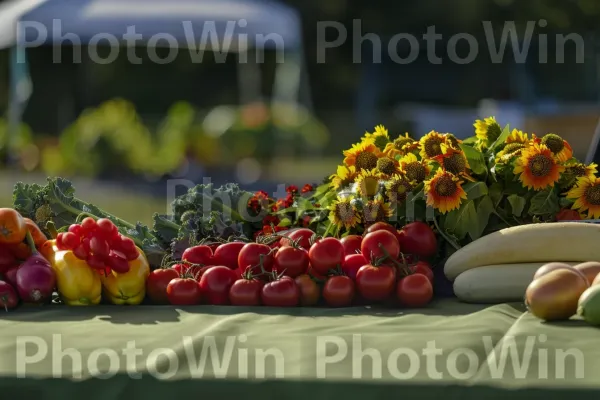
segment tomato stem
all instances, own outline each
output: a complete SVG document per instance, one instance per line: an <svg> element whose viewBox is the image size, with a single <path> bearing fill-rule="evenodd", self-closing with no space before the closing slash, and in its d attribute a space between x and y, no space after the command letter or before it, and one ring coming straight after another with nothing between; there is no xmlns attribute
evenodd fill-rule
<svg viewBox="0 0 600 400"><path fill-rule="evenodd" d="M55 225L53 221L48 221L46 224L46 229L50 234L52 239L56 239L58 235L58 232Z"/></svg>

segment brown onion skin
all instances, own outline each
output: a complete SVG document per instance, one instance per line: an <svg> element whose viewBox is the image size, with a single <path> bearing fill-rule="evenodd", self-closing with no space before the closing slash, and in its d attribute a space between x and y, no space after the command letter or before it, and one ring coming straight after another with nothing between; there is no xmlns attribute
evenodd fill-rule
<svg viewBox="0 0 600 400"><path fill-rule="evenodd" d="M573 266L570 265L565 263L557 262L551 262L544 265L537 270L533 278L533 280L537 279L550 272L559 269L565 269L574 270Z"/></svg>
<svg viewBox="0 0 600 400"><path fill-rule="evenodd" d="M580 273L574 269L558 268L543 275L535 280L528 286L525 296L526 305L531 313L542 320L549 321L566 320L576 314L579 297L589 286L587 279Z"/></svg>
<svg viewBox="0 0 600 400"><path fill-rule="evenodd" d="M587 280L591 284L600 273L600 262L592 261L591 262L587 262L579 264L574 266L575 269L579 271L586 276Z"/></svg>

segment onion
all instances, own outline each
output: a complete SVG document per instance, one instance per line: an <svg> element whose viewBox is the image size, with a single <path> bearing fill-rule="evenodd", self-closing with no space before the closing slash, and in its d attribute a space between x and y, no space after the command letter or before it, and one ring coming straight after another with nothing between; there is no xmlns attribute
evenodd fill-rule
<svg viewBox="0 0 600 400"><path fill-rule="evenodd" d="M36 249L30 234L28 232L27 240L32 250L32 254L18 269L16 273L16 288L21 299L24 303L35 303L40 304L50 301L56 285L56 278L55 273L50 264L44 257L39 254Z"/></svg>
<svg viewBox="0 0 600 400"><path fill-rule="evenodd" d="M16 283L16 274L18 270L18 266L11 268L4 272L3 276L4 280L5 281L10 284L13 288L17 286Z"/></svg>

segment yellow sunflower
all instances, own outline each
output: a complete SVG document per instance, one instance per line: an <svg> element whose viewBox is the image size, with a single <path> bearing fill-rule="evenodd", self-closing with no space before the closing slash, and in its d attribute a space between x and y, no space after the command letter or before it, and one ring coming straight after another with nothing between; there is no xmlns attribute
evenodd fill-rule
<svg viewBox="0 0 600 400"><path fill-rule="evenodd" d="M558 135L551 133L545 135L541 138L539 138L534 135L534 141L539 144L545 145L559 161L564 162L568 160L573 156L573 152L571 147L568 142Z"/></svg>
<svg viewBox="0 0 600 400"><path fill-rule="evenodd" d="M523 150L520 156L517 160L513 172L514 174L519 175L519 179L524 187L536 190L541 190L549 187L553 187L556 182L558 182L560 175L566 168L558 163L549 148L542 144L533 143L533 145Z"/></svg>
<svg viewBox="0 0 600 400"><path fill-rule="evenodd" d="M582 163L573 163L575 164L566 165L566 172L571 173L575 176L579 178L580 177L586 177L593 178L597 172L597 164L593 163L586 165Z"/></svg>
<svg viewBox="0 0 600 400"><path fill-rule="evenodd" d="M421 158L426 159L432 158L441 154L442 152L441 145L446 142L445 136L435 131L431 131L420 139L420 154Z"/></svg>
<svg viewBox="0 0 600 400"><path fill-rule="evenodd" d="M462 183L458 177L451 173L442 169L438 169L434 176L429 180L425 181L424 186L424 191L426 194L426 204L444 214L448 212L459 208L463 200L467 199L467 195L462 187Z"/></svg>
<svg viewBox="0 0 600 400"><path fill-rule="evenodd" d="M338 197L331 205L329 208L330 212L329 215L329 219L332 223L338 227L343 227L347 229L353 228L355 226L360 222L360 217L358 212L356 208L352 203L350 198L342 198Z"/></svg>
<svg viewBox="0 0 600 400"><path fill-rule="evenodd" d="M511 133L507 138L506 140L506 144L516 143L525 144L529 143L529 141L528 134L516 129L513 129Z"/></svg>
<svg viewBox="0 0 600 400"><path fill-rule="evenodd" d="M428 162L424 160L420 161L417 158L413 153L409 153L409 154L401 158L399 162L400 164L401 171L403 171L407 178L411 181L416 181L417 184L422 182L430 175L431 169Z"/></svg>
<svg viewBox="0 0 600 400"><path fill-rule="evenodd" d="M433 158L444 170L456 175L461 176L471 181L476 181L469 173L470 167L467 159L463 151L442 144L442 154Z"/></svg>
<svg viewBox="0 0 600 400"><path fill-rule="evenodd" d="M377 222L383 222L388 221L392 214L392 210L389 204L385 202L382 196L377 196L376 198L367 202L363 206L363 213L364 219L367 224L371 224Z"/></svg>
<svg viewBox="0 0 600 400"><path fill-rule="evenodd" d="M399 162L395 159L384 155L378 159L376 168L378 172L387 177L395 174L399 172Z"/></svg>
<svg viewBox="0 0 600 400"><path fill-rule="evenodd" d="M477 139L477 143L476 147L480 150L484 150L494 142L502 133L502 129L496 120L495 117L491 116L482 120L478 120L474 123L475 131Z"/></svg>
<svg viewBox="0 0 600 400"><path fill-rule="evenodd" d="M517 142L511 142L504 147L501 151L496 154L496 163L502 163L502 164L510 162L514 158L520 156L522 152L527 146L526 144Z"/></svg>
<svg viewBox="0 0 600 400"><path fill-rule="evenodd" d="M337 173L330 176L331 182L332 187L337 190L352 183L358 174L355 166L349 166L341 165L337 167Z"/></svg>
<svg viewBox="0 0 600 400"><path fill-rule="evenodd" d="M381 152L377 146L371 141L365 141L354 145L353 145L351 149L344 151L343 154L345 157L344 164L348 166L355 166L357 170L371 170L376 168L378 159L381 154Z"/></svg>
<svg viewBox="0 0 600 400"><path fill-rule="evenodd" d="M381 174L375 169L369 171L365 170L360 172L357 177L355 181L355 190L360 196L365 197L370 197L374 196L379 193L380 187L380 181L382 178Z"/></svg>
<svg viewBox="0 0 600 400"><path fill-rule="evenodd" d="M600 218L600 178L594 177L579 177L577 183L567 194L567 198L575 200L572 208L578 210L579 212L583 212L587 211L588 217L590 219L595 219Z"/></svg>
<svg viewBox="0 0 600 400"><path fill-rule="evenodd" d="M382 151L390 141L388 130L382 125L377 125L373 133L366 132L362 140L365 141L369 141L373 143Z"/></svg>
<svg viewBox="0 0 600 400"><path fill-rule="evenodd" d="M416 185L416 181L411 181L403 174L396 174L386 183L386 187L387 195L389 199L391 204L399 203L403 202L407 197L409 193L413 190Z"/></svg>
<svg viewBox="0 0 600 400"><path fill-rule="evenodd" d="M397 156L403 156L419 147L419 142L410 137L406 132L404 136L400 136L391 142L386 145L383 151L386 156L393 158L397 158Z"/></svg>
<svg viewBox="0 0 600 400"><path fill-rule="evenodd" d="M444 136L446 145L451 147L457 150L460 150L460 145L462 142L462 140L457 139L454 135L450 133L446 133Z"/></svg>

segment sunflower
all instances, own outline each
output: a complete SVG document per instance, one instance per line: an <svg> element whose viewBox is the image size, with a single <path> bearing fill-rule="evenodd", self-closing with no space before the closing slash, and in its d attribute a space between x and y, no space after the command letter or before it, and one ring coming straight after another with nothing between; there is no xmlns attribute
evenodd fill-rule
<svg viewBox="0 0 600 400"><path fill-rule="evenodd" d="M381 153L378 147L371 141L365 141L353 145L351 149L344 151L343 154L345 157L344 164L348 166L355 166L357 170L371 170L377 166L377 161Z"/></svg>
<svg viewBox="0 0 600 400"><path fill-rule="evenodd" d="M403 202L407 197L409 193L413 190L416 185L416 181L411 181L403 174L396 174L387 182L385 186L387 191L387 195L389 199L392 204L399 203Z"/></svg>
<svg viewBox="0 0 600 400"><path fill-rule="evenodd" d="M387 156L383 156L378 159L377 164L377 171L384 175L388 177L395 174L399 172L399 162L393 158Z"/></svg>
<svg viewBox="0 0 600 400"><path fill-rule="evenodd" d="M363 138L363 142L367 142L369 141L375 144L379 148L377 149L383 150L390 141L388 131L383 125L379 125L375 127L375 132L372 133L366 132Z"/></svg>
<svg viewBox="0 0 600 400"><path fill-rule="evenodd" d="M586 177L593 178L597 172L597 164L593 163L586 165L582 163L576 163L574 164L566 165L566 172L572 173L576 178L582 177Z"/></svg>
<svg viewBox="0 0 600 400"><path fill-rule="evenodd" d="M549 148L552 153L559 161L563 162L568 160L572 157L573 153L572 149L568 142L558 135L551 133L545 135L541 138L539 138L534 135L534 140L536 143L544 145Z"/></svg>
<svg viewBox="0 0 600 400"><path fill-rule="evenodd" d="M483 150L490 146L502 133L502 129L493 116L482 120L478 120L474 123L475 131L477 139L477 146L476 146L479 150Z"/></svg>
<svg viewBox="0 0 600 400"><path fill-rule="evenodd" d="M595 219L600 218L600 178L594 177L579 177L577 183L567 194L567 198L575 200L572 208L582 212L587 211L589 219Z"/></svg>
<svg viewBox="0 0 600 400"><path fill-rule="evenodd" d="M367 202L363 206L363 213L364 219L367 224L371 224L377 222L384 222L388 220L392 215L392 210L389 204L385 202L382 196L377 196L376 198Z"/></svg>
<svg viewBox="0 0 600 400"><path fill-rule="evenodd" d="M456 175L442 169L438 169L434 176L429 180L425 181L424 186L424 191L426 194L426 205L431 206L444 214L460 207L462 200L467 198L467 194L462 187L462 183Z"/></svg>
<svg viewBox="0 0 600 400"><path fill-rule="evenodd" d="M350 198L342 198L338 197L331 205L329 208L330 212L329 215L329 219L332 223L338 227L343 227L347 229L347 230L353 227L360 223L360 218L358 212L355 207L352 203Z"/></svg>
<svg viewBox="0 0 600 400"><path fill-rule="evenodd" d="M415 155L411 153L400 159L400 167L406 176L410 181L416 181L417 184L422 182L430 175L431 169L428 162L424 161L419 161Z"/></svg>
<svg viewBox="0 0 600 400"><path fill-rule="evenodd" d="M403 156L414 150L419 147L419 142L410 137L406 132L404 136L400 136L393 141L386 145L383 151L386 156L393 158L397 158L397 156Z"/></svg>
<svg viewBox="0 0 600 400"><path fill-rule="evenodd" d="M445 136L435 131L431 131L420 139L420 156L424 159L429 159L442 154L441 145L446 142Z"/></svg>
<svg viewBox="0 0 600 400"><path fill-rule="evenodd" d="M516 142L511 142L504 147L501 151L497 153L496 158L496 163L507 163L511 161L515 157L520 156L522 152L528 145L522 143Z"/></svg>
<svg viewBox="0 0 600 400"><path fill-rule="evenodd" d="M516 129L513 129L511 133L507 138L506 140L506 144L517 143L521 144L525 144L529 143L529 141L528 134Z"/></svg>
<svg viewBox="0 0 600 400"><path fill-rule="evenodd" d="M337 173L330 176L331 181L331 185L334 189L338 190L342 187L346 186L353 182L357 175L356 166L349 166L341 165L337 167Z"/></svg>
<svg viewBox="0 0 600 400"><path fill-rule="evenodd" d="M355 190L360 196L365 197L370 197L374 196L378 193L380 189L380 185L379 183L382 178L381 174L375 169L368 171L361 171L358 175L355 181Z"/></svg>
<svg viewBox="0 0 600 400"><path fill-rule="evenodd" d="M526 188L537 190L541 190L549 187L553 187L556 182L558 182L560 175L565 169L563 165L558 164L550 149L542 144L533 143L533 145L523 150L520 156L517 160L513 173L520 175L519 179Z"/></svg>
<svg viewBox="0 0 600 400"><path fill-rule="evenodd" d="M451 147L458 150L460 149L460 145L462 142L462 140L457 139L454 135L450 133L446 133L444 136L445 138L446 144Z"/></svg>
<svg viewBox="0 0 600 400"><path fill-rule="evenodd" d="M440 155L433 158L443 169L455 175L459 175L469 180L474 181L474 178L470 177L469 171L470 167L467 159L463 151L447 146L443 144L442 147L443 154Z"/></svg>

